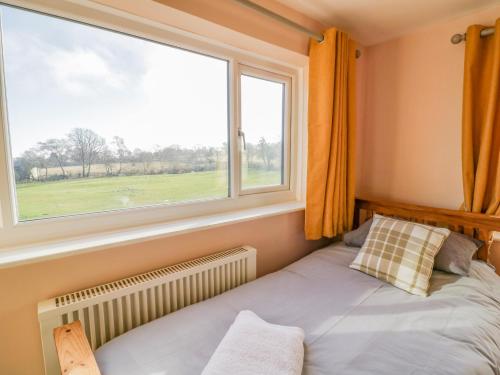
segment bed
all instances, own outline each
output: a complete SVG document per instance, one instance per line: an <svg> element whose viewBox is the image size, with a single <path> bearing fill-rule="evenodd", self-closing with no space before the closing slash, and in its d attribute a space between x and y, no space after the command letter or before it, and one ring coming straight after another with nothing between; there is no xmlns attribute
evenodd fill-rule
<svg viewBox="0 0 500 375"><path fill-rule="evenodd" d="M211 299L191 306L128 332L101 347L95 355L103 375L186 374L200 374L239 311L247 309L253 311L268 322L302 327L306 331L305 346L304 374L500 374L500 280L485 262L474 261L471 278L437 272L433 275L430 296L426 298L412 295L369 276L348 268L358 250L338 243L317 251L284 269Z"/></svg>
<svg viewBox="0 0 500 375"><path fill-rule="evenodd" d="M102 375L187 374L200 374L240 310L251 310L270 323L302 327L305 332L305 353L303 374L500 374L500 279L485 261L474 260L468 278L434 270L428 297L415 296L348 267L360 249L346 246L343 242L338 242L316 251L285 268L208 300L190 306L132 330L110 341L95 352L95 357ZM428 208L425 212L426 221L432 221L438 224L446 219L447 224L466 232L469 224L478 227L472 231L484 237L489 224L468 217L460 222L456 218L444 215L448 209L432 214ZM391 208L390 213L382 205L366 201L358 201L359 213L363 207L368 214L356 215L356 221L364 220L375 211L404 217L409 215L423 221L423 213L407 205ZM486 248L479 258L488 257Z"/></svg>

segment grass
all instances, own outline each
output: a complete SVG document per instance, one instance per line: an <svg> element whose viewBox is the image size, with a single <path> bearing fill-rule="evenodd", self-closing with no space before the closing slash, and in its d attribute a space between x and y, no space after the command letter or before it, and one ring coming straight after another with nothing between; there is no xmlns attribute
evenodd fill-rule
<svg viewBox="0 0 500 375"><path fill-rule="evenodd" d="M50 182L39 182L20 184L16 186L20 220L28 220L32 219L102 211L116 209L137 207L154 204L196 200L201 199L223 198L228 196L227 177L227 171L210 171L176 174L106 177L82 179L73 179ZM244 180L247 186L258 186L278 184L280 180L280 173L276 171L255 171L249 170Z"/></svg>

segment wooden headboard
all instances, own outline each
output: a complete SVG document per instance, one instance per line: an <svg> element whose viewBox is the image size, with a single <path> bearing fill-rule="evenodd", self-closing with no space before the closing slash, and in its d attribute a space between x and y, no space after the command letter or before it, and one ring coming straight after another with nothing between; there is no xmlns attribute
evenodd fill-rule
<svg viewBox="0 0 500 375"><path fill-rule="evenodd" d="M500 217L483 214L473 213L456 210L438 208L379 200L356 199L356 206L354 218L354 227L358 226L370 218L376 213L386 216L396 217L415 222L448 228L453 231L466 234L484 241L485 245L477 252L477 258L487 261L489 257L489 251L492 240L492 235L494 231L500 231Z"/></svg>

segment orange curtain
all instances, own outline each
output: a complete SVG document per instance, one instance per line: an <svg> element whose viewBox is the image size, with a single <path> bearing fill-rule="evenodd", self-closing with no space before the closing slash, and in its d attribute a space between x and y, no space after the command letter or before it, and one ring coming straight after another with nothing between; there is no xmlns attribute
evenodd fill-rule
<svg viewBox="0 0 500 375"><path fill-rule="evenodd" d="M496 22L494 35L481 37L479 32L486 27L477 25L470 26L467 30L465 60L462 131L462 158L464 201L464 207L466 211L486 213L493 215L500 215L500 165L499 161L500 149L500 18Z"/></svg>
<svg viewBox="0 0 500 375"><path fill-rule="evenodd" d="M335 29L328 29L321 43L311 39L309 59L308 152L307 189L306 205L305 230L306 239L318 239L322 237L333 237L351 229L354 211L355 177L354 173L355 135L355 55L356 47L354 42L344 33Z"/></svg>

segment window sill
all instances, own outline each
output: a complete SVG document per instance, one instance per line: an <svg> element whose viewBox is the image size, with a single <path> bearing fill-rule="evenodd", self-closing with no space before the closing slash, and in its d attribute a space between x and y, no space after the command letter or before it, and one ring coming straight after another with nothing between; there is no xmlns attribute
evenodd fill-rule
<svg viewBox="0 0 500 375"><path fill-rule="evenodd" d="M145 226L131 229L75 238L64 241L53 242L7 249L0 249L0 268L5 268L78 254L155 239L167 237L212 228L273 216L304 210L304 202L291 202L271 205L255 208L173 221L167 223Z"/></svg>

